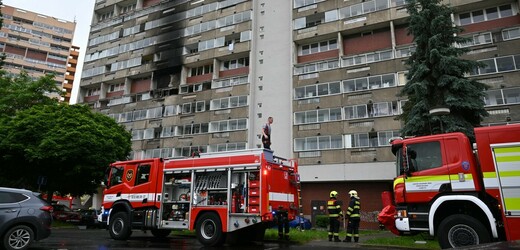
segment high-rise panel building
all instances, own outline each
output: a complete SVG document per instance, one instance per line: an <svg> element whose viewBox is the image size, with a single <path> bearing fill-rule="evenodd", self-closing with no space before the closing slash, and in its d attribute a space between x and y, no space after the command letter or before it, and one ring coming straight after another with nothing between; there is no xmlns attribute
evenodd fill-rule
<svg viewBox="0 0 520 250"><path fill-rule="evenodd" d="M70 94L73 82L66 81L65 76L67 69L74 70L77 63L69 64L69 55L76 53L73 47L72 42L75 29L77 23L59 19L30 11L5 5L1 5L1 9L3 21L3 25L0 34L0 51L5 53L6 58L3 68L13 75L19 74L21 70L25 70L31 77L36 78L50 73L55 75L56 85L68 93L68 98L62 99L70 99Z"/></svg>
<svg viewBox="0 0 520 250"><path fill-rule="evenodd" d="M311 217L323 213L330 190L336 189L345 205L348 201L347 192L355 188L364 200L365 227L378 227L373 212L381 209L380 192L390 189L396 170L388 139L400 135L401 122L396 120L406 99L398 94L406 81L407 69L403 62L414 50L413 37L408 36L405 0L226 0L170 1L148 0L97 0L85 60L78 102L88 103L91 107L112 117L132 132L132 158L191 156L194 151L215 152L261 147L259 136L268 117L274 117L272 147L276 155L299 158L304 214ZM467 46L472 50L465 58L481 61L488 66L467 74L491 86L484 101L490 115L484 122L483 126L520 121L520 85L517 80L520 67L520 21L517 1L509 0L492 1L486 0L456 1L444 1L454 7L453 21L466 30L459 35L471 38L471 42L460 46Z"/></svg>
<svg viewBox="0 0 520 250"><path fill-rule="evenodd" d="M396 120L407 98L399 95L402 86L406 84L407 66L403 63L415 49L413 37L408 34L408 15L405 6L406 0L368 0L362 1L324 0L295 0L292 12L294 52L295 60L293 75L294 152L300 163L300 170L303 187L305 215L323 212L310 209L321 207L330 189L335 189L345 198L349 190L356 189L362 198L366 219L367 225L378 225L373 212L382 209L380 194L381 190L391 190L391 179L398 174L389 145L389 139L400 135L401 122ZM520 84L518 80L520 67L520 17L518 13L518 1L503 1L473 0L469 1L447 0L442 2L454 8L453 22L464 29L463 33L453 35L468 37L472 41L457 46L467 47L471 50L464 58L483 62L486 66L469 73L468 77L473 77L490 86L485 99L486 108L490 114L483 122L483 126L520 121Z"/></svg>
<svg viewBox="0 0 520 250"><path fill-rule="evenodd" d="M86 103L124 124L132 132L133 150L132 158L190 156L194 151L215 152L259 147L261 128L269 116L274 117L273 134L273 148L281 155L291 155L292 104L291 57L292 46L290 28L290 1L272 1L271 5L260 1L241 0L209 1L97 0L82 75L79 102Z"/></svg>

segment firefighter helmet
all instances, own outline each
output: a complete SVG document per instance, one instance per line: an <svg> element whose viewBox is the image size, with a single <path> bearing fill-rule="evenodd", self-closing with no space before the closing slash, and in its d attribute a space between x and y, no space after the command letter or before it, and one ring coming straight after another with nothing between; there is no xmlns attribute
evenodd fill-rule
<svg viewBox="0 0 520 250"><path fill-rule="evenodd" d="M358 195L356 190L350 190L348 193L350 197L357 197Z"/></svg>
<svg viewBox="0 0 520 250"><path fill-rule="evenodd" d="M332 198L336 198L338 194L338 192L336 191L331 191L330 194L331 199Z"/></svg>

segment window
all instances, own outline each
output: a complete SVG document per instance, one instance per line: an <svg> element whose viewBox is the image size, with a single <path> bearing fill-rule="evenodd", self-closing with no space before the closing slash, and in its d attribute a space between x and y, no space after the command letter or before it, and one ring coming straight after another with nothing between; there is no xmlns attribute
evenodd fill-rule
<svg viewBox="0 0 520 250"><path fill-rule="evenodd" d="M227 70L245 67L249 66L249 57L244 57L246 58L235 59L228 61L224 61L221 65L221 70Z"/></svg>
<svg viewBox="0 0 520 250"><path fill-rule="evenodd" d="M149 181L150 170L151 166L149 165L139 165L137 169L136 181L135 184L136 186L147 182Z"/></svg>
<svg viewBox="0 0 520 250"><path fill-rule="evenodd" d="M295 99L301 99L310 97L323 96L336 94L340 94L341 92L341 86L340 82L330 82L332 83L327 83L316 85L312 85L301 87L295 89Z"/></svg>
<svg viewBox="0 0 520 250"><path fill-rule="evenodd" d="M216 132L223 132L241 130L247 129L247 119L232 119L230 120L219 121L211 122L209 124L209 132L213 133Z"/></svg>
<svg viewBox="0 0 520 250"><path fill-rule="evenodd" d="M420 171L435 168L442 166L442 158L440 142L436 141L432 142L428 142L407 145L407 152L409 165L411 171Z"/></svg>
<svg viewBox="0 0 520 250"><path fill-rule="evenodd" d="M169 126L167 127L163 127L161 133L160 137L162 138L165 137L170 137L174 136L174 128L173 126Z"/></svg>
<svg viewBox="0 0 520 250"><path fill-rule="evenodd" d="M9 192L0 192L0 204L18 203L28 199L30 198L24 195L24 194Z"/></svg>
<svg viewBox="0 0 520 250"><path fill-rule="evenodd" d="M294 140L295 150L297 152L301 151L322 150L339 149L343 148L343 137L340 135L331 135L329 136L308 137L304 138L297 138Z"/></svg>
<svg viewBox="0 0 520 250"><path fill-rule="evenodd" d="M414 51L415 53L416 48L415 45L411 45L413 46L402 47L400 48L396 48L395 55L396 58L400 58L407 57L411 56Z"/></svg>
<svg viewBox="0 0 520 250"><path fill-rule="evenodd" d="M342 59L342 65L346 67L351 66L376 62L392 59L394 55L394 53L390 50L387 50L383 51L378 51L365 54L363 54L347 57Z"/></svg>
<svg viewBox="0 0 520 250"><path fill-rule="evenodd" d="M210 110L215 110L232 108L239 107L247 106L247 96L235 96L233 97L228 97L219 99L215 99L211 101Z"/></svg>
<svg viewBox="0 0 520 250"><path fill-rule="evenodd" d="M99 88L88 89L87 92L86 96L96 96L100 94L100 88L98 87Z"/></svg>
<svg viewBox="0 0 520 250"><path fill-rule="evenodd" d="M121 9L121 14L127 13L133 10L135 10L136 6L136 4L130 4L132 5L123 6Z"/></svg>
<svg viewBox="0 0 520 250"><path fill-rule="evenodd" d="M476 10L471 12L459 14L459 22L461 26L467 25L472 23L476 23L486 21L513 16L512 6L510 4L504 5L498 7L494 7L481 10Z"/></svg>
<svg viewBox="0 0 520 250"><path fill-rule="evenodd" d="M109 85L108 90L108 92L112 92L123 91L124 89L124 83L119 83L117 84L113 84Z"/></svg>
<svg viewBox="0 0 520 250"><path fill-rule="evenodd" d="M212 89L217 88L226 87L236 85L245 84L249 82L248 80L248 76L243 76L239 77L235 77L226 79L218 80L214 80L211 87Z"/></svg>
<svg viewBox="0 0 520 250"><path fill-rule="evenodd" d="M207 65L194 68L191 68L190 73L191 71L191 75L189 76L194 76L208 74L213 72L213 64L209 64L211 65Z"/></svg>
<svg viewBox="0 0 520 250"><path fill-rule="evenodd" d="M400 132L398 131L381 131L377 132L378 136L378 145L381 146L390 146L390 140L392 137L396 137L400 136Z"/></svg>
<svg viewBox="0 0 520 250"><path fill-rule="evenodd" d="M463 44L458 44L459 47L468 47L477 45L488 44L493 43L492 36L490 32L488 32L486 33L473 35L468 42L467 42Z"/></svg>
<svg viewBox="0 0 520 250"><path fill-rule="evenodd" d="M478 75L494 73L501 72L505 72L520 69L520 55L516 55L512 56L508 56L486 59L478 61L485 64L485 66L473 70L469 75Z"/></svg>
<svg viewBox="0 0 520 250"><path fill-rule="evenodd" d="M294 71L294 75L308 74L311 73L323 71L338 68L339 66L339 61L337 60L332 60L330 61L325 61L313 63L311 63L299 66L295 66Z"/></svg>
<svg viewBox="0 0 520 250"><path fill-rule="evenodd" d="M331 108L332 109L309 110L311 111L296 112L294 115L294 121L295 125L310 124L319 122L323 122L336 121L342 120L341 108Z"/></svg>
<svg viewBox="0 0 520 250"><path fill-rule="evenodd" d="M149 119L158 118L162 117L162 111L163 113L162 107L159 107L155 108L151 108L146 110L146 118Z"/></svg>
<svg viewBox="0 0 520 250"><path fill-rule="evenodd" d="M380 10L386 9L389 8L389 1L387 0L373 0L371 1L367 1L363 3L356 4L339 9L339 13L340 19L343 19L352 17L366 14Z"/></svg>
<svg viewBox="0 0 520 250"><path fill-rule="evenodd" d="M362 118L368 118L367 105L356 105L354 106L348 106L344 108L345 112L345 118L346 120Z"/></svg>
<svg viewBox="0 0 520 250"><path fill-rule="evenodd" d="M177 106L171 105L167 106L165 106L164 109L164 113L163 115L164 117L176 115L177 114L176 107Z"/></svg>
<svg viewBox="0 0 520 250"><path fill-rule="evenodd" d="M331 40L316 43L299 46L298 51L300 56L305 55L333 50L338 48L337 42L336 38Z"/></svg>
<svg viewBox="0 0 520 250"><path fill-rule="evenodd" d="M294 8L298 8L309 5L317 3L324 1L326 0L294 0Z"/></svg>
<svg viewBox="0 0 520 250"><path fill-rule="evenodd" d="M122 183L123 181L123 176L124 168L119 166L115 166L111 168L110 179L109 187L110 186L114 186Z"/></svg>
<svg viewBox="0 0 520 250"><path fill-rule="evenodd" d="M494 106L508 104L516 104L520 103L520 88L511 88L507 89L503 89L491 90L486 91L485 95L484 100L486 106Z"/></svg>
<svg viewBox="0 0 520 250"><path fill-rule="evenodd" d="M514 27L516 28L507 29L503 31L502 32L502 36L504 40L508 40L513 39L520 38L520 27Z"/></svg>

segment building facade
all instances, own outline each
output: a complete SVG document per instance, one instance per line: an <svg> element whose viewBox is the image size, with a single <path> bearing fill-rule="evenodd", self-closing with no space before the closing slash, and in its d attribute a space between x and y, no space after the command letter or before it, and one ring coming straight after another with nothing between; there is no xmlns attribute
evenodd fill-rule
<svg viewBox="0 0 520 250"><path fill-rule="evenodd" d="M348 202L347 194L349 190L356 189L361 197L363 222L365 227L377 227L377 211L381 210L381 191L392 189L391 180L397 173L389 145L389 138L400 135L401 122L395 119L407 98L399 96L401 88L406 82L407 68L403 62L414 50L413 38L407 32L407 13L404 0L368 0L364 1L320 0L294 0L293 15L294 66L293 77L294 94L293 99L294 119L293 127L294 145L293 150L301 165L300 170L303 187L304 213L313 215L323 213L328 192L335 188L344 202ZM470 47L471 51L463 57L485 63L486 67L478 69L468 75L490 86L485 99L486 107L490 114L483 122L484 126L520 121L520 84L518 80L520 67L520 17L518 13L518 1L460 0L447 0L443 2L454 7L453 21L465 30L457 35L471 38L471 42L460 46Z"/></svg>
<svg viewBox="0 0 520 250"><path fill-rule="evenodd" d="M1 5L1 9L3 21L3 25L0 34L0 51L5 53L6 58L3 68L11 74L15 75L19 74L21 70L25 70L29 75L35 79L50 73L55 75L56 85L67 92L66 99L70 99L70 94L73 82L66 81L65 76L68 69L75 71L75 66L77 63L77 54L75 59L71 58L69 63L69 57L75 53L72 44L76 23L5 5ZM66 101L63 97L61 101Z"/></svg>
<svg viewBox="0 0 520 250"><path fill-rule="evenodd" d="M388 139L398 135L402 124L396 119L406 98L397 96L405 82L407 69L403 62L414 49L413 38L407 35L407 15L403 0L344 1L340 0L229 0L221 1L97 0L85 60L78 101L112 117L132 132L132 158L191 156L193 152L216 152L261 147L259 136L261 128L269 116L274 117L272 147L276 155L299 158L304 214L311 217L324 212L324 204L331 189L338 190L342 203L347 204L349 189L356 189L362 198L364 227L377 227L376 212L381 209L380 192L391 189L392 179L396 174ZM466 30L460 35L471 37L471 52L464 57L485 62L488 67L476 70L469 75L491 85L485 101L490 114L484 125L519 121L520 86L517 80L520 67L518 1L508 0L493 1L487 0L445 1L455 7L454 21Z"/></svg>

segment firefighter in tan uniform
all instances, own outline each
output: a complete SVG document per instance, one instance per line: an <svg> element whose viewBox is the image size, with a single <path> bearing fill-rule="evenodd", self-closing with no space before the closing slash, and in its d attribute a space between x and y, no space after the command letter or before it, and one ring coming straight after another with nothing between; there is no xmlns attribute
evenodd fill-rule
<svg viewBox="0 0 520 250"><path fill-rule="evenodd" d="M344 242L351 242L352 237L354 237L354 241L357 242L359 241L359 236L360 214L360 210L361 206L359 200L360 199L358 196L357 191L353 190L351 190L350 192L349 190L350 201L349 206L347 210L346 215L348 219L347 232L346 238L345 238Z"/></svg>
<svg viewBox="0 0 520 250"><path fill-rule="evenodd" d="M340 242L339 235L340 220L343 218L341 207L338 203L337 201L337 197L338 193L335 191L331 191L330 194L330 198L327 203L327 208L329 216L329 227L328 238L331 242L333 237L334 238L334 242Z"/></svg>

